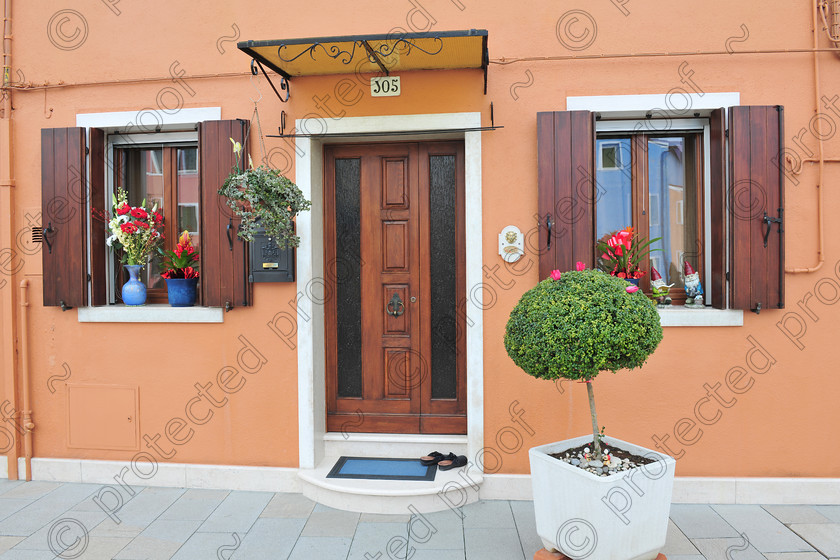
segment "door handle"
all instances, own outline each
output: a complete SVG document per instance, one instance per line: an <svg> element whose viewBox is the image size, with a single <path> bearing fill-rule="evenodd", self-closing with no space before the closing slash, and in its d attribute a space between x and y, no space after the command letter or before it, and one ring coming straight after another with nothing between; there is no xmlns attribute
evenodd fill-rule
<svg viewBox="0 0 840 560"><path fill-rule="evenodd" d="M390 315L397 317L404 313L405 307L403 302L397 293L395 292L386 307L386 312Z"/></svg>

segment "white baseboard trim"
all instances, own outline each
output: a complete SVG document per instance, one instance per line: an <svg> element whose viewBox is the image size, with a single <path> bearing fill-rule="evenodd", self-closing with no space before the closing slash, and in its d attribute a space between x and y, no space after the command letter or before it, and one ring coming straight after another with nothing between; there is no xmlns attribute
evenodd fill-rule
<svg viewBox="0 0 840 560"><path fill-rule="evenodd" d="M32 458L32 480L118 485L120 480L129 485L286 492L302 492L302 484L296 468L168 463L158 463L155 471L151 464L141 462L133 465L127 461L109 461L43 458ZM795 478L675 477L672 503L743 504L819 504L840 505L840 478ZM510 474L485 474L480 489L480 500L533 500L530 475ZM0 477L8 478L7 460L0 455Z"/></svg>
<svg viewBox="0 0 840 560"><path fill-rule="evenodd" d="M301 485L297 468L169 463L159 463L155 465L145 462L85 460L73 459L32 458L32 480L101 484L118 486L121 481L130 486L151 486L281 492L301 492Z"/></svg>
<svg viewBox="0 0 840 560"><path fill-rule="evenodd" d="M840 478L795 478L675 477L672 503L743 504L826 504L840 505ZM496 474L485 474L483 483L480 490L480 499L533 500L530 475Z"/></svg>

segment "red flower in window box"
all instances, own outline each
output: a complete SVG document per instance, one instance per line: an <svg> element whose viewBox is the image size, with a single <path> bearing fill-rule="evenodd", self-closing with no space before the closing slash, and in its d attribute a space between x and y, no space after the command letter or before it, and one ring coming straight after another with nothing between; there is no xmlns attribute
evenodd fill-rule
<svg viewBox="0 0 840 560"><path fill-rule="evenodd" d="M121 231L125 233L131 234L135 233L139 230L138 229L136 225L130 222L126 222L128 223L121 224L120 227Z"/></svg>
<svg viewBox="0 0 840 560"><path fill-rule="evenodd" d="M150 225L146 223L141 221L136 221L132 222L136 227L144 229L149 229Z"/></svg>
<svg viewBox="0 0 840 560"><path fill-rule="evenodd" d="M120 207L116 209L116 214L119 215L125 215L130 213L131 211L131 207L126 203L128 202L123 202L123 203Z"/></svg>
<svg viewBox="0 0 840 560"><path fill-rule="evenodd" d="M137 218L144 219L148 219L148 213L141 207L136 207L131 209L130 213L132 217Z"/></svg>
<svg viewBox="0 0 840 560"><path fill-rule="evenodd" d="M185 230L179 238L179 242L174 251L164 251L163 267L164 271L161 275L165 279L186 278L199 278L199 253L192 244L189 232Z"/></svg>
<svg viewBox="0 0 840 560"><path fill-rule="evenodd" d="M628 227L619 231L610 233L601 238L596 244L596 250L600 254L598 266L604 271L614 276L626 279L639 279L646 273L638 267L643 264L647 264L647 258L651 250L649 246L662 238L647 240L635 234L632 227Z"/></svg>

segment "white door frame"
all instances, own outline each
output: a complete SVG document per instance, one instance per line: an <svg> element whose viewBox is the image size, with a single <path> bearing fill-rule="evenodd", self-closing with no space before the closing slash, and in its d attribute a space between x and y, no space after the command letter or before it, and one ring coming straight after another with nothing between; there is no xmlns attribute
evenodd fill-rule
<svg viewBox="0 0 840 560"><path fill-rule="evenodd" d="M301 243L296 252L299 449L299 465L301 469L314 469L324 456L324 441L326 410L325 375L324 271L323 206L323 144L341 141L355 141L347 134L382 133L375 138L361 137L354 140L374 141L392 140L401 141L421 139L420 135L413 137L392 135L408 131L442 131L440 138L463 138L465 146L465 185L466 291L468 301L466 306L467 398L467 430L468 452L470 459L478 457L484 441L483 356L483 318L480 299L474 301L473 296L481 297L482 260L481 132L462 130L481 127L481 113L458 113L352 117L337 119L297 119L296 131L317 131L319 136L295 138L296 182L306 198L312 201L311 211L300 214L295 220ZM422 139L435 139L435 135L423 135Z"/></svg>

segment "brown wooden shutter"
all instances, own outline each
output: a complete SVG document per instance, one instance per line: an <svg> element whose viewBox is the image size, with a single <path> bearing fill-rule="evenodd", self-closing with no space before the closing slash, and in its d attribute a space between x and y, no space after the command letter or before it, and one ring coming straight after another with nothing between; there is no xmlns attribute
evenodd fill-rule
<svg viewBox="0 0 840 560"><path fill-rule="evenodd" d="M710 195L711 200L710 215L707 219L711 225L711 246L706 249L711 255L711 298L710 302L713 308L722 309L726 308L726 243L726 209L727 205L726 178L726 164L725 113L724 109L716 109L711 112L710 119L710 162L711 174L710 179L711 191Z"/></svg>
<svg viewBox="0 0 840 560"><path fill-rule="evenodd" d="M730 227L729 245L730 307L736 309L749 309L757 312L764 308L784 308L784 226L772 220L783 219L783 170L773 161L782 161L783 143L783 108L779 106L738 106L729 108L729 175L728 212Z"/></svg>
<svg viewBox="0 0 840 560"><path fill-rule="evenodd" d="M577 261L582 261L589 267L594 266L595 183L594 170L595 152L594 115L588 111L564 111L560 112L541 112L537 114L538 158L538 243L540 280L548 277L553 269L562 271L573 270Z"/></svg>
<svg viewBox="0 0 840 560"><path fill-rule="evenodd" d="M106 177L106 157L105 134L101 129L91 128L89 144L90 170L90 233L91 245L90 249L91 261L91 305L98 306L107 304L107 291L106 262L111 250L105 245L106 235L106 229L110 207L106 199L105 191Z"/></svg>
<svg viewBox="0 0 840 560"><path fill-rule="evenodd" d="M246 135L248 120L225 120L221 121L204 121L199 128L199 140L201 184L201 202L202 225L201 234L201 287L204 306L232 308L252 305L251 286L248 280L248 246L237 235L240 221L225 203L226 198L216 193L237 162L230 137L243 145L240 163L240 168L248 164L248 153Z"/></svg>
<svg viewBox="0 0 840 560"><path fill-rule="evenodd" d="M81 307L87 304L87 261L86 152L85 129L78 127L41 130L42 225L44 229L44 241L42 245L43 283L43 306Z"/></svg>

